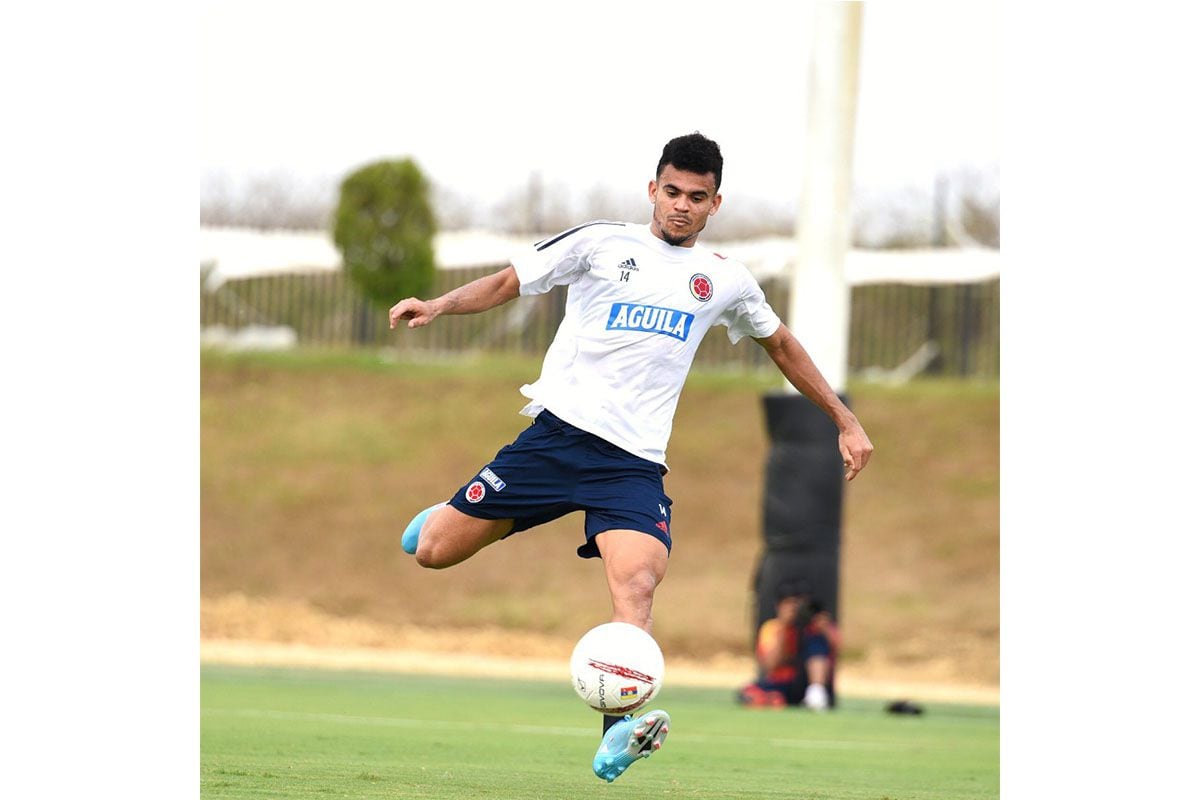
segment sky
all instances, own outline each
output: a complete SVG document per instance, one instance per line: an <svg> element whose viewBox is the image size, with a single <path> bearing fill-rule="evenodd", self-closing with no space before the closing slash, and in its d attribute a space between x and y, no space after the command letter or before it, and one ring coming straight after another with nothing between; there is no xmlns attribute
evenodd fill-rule
<svg viewBox="0 0 1200 800"><path fill-rule="evenodd" d="M666 140L696 129L720 142L726 161L724 195L795 201L800 193L812 4L694 2L685 6L617 1L588 6L587 13L554 3L481 4L450 1L426 4L371 3L305 4L210 2L201 7L199 30L199 158L202 182L219 177L235 186L252 176L286 173L297 181L337 179L360 164L382 157L412 156L436 183L466 197L494 200L528 182L531 171L581 192L598 185L641 194ZM1001 14L998 2L868 2L864 7L854 174L856 184L870 189L931 184L938 172L966 166L998 172L1001 147Z"/></svg>

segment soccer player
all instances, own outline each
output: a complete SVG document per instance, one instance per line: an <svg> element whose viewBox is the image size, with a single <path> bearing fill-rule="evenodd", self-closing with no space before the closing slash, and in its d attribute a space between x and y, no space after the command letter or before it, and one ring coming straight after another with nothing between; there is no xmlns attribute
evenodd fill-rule
<svg viewBox="0 0 1200 800"><path fill-rule="evenodd" d="M665 453L680 392L701 339L712 325L726 326L731 343L749 335L764 348L789 382L830 416L837 427L846 480L852 480L867 464L874 448L855 416L839 399L800 344L766 302L763 292L744 265L697 245L697 237L720 207L723 160L718 144L696 132L667 142L647 191L653 211L648 225L594 220L538 242L506 268L430 300L404 298L389 310L392 329L405 320L409 329L428 325L441 315L482 313L523 295L543 294L558 285L568 285L565 316L545 356L540 378L520 389L530 402L520 411L534 422L448 500L425 509L412 520L402 536L402 545L423 567L439 569L456 565L498 540L580 509L585 512L582 558L602 558L613 606L612 619L650 630L653 596L665 575L671 545L671 499L664 493ZM611 782L631 764L659 749L669 729L669 715L656 709L637 718L606 716L602 741L592 766L597 776Z"/></svg>

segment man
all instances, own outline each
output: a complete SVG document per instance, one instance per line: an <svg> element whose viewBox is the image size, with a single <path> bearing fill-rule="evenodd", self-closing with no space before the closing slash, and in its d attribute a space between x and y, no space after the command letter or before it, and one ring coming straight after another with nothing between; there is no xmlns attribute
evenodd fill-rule
<svg viewBox="0 0 1200 800"><path fill-rule="evenodd" d="M764 621L758 632L755 650L760 675L758 680L742 689L737 696L740 703L753 707L781 707L801 704L810 709L822 711L832 706L833 663L840 645L840 635L829 614L819 602L810 600L807 590L791 585L781 587L777 595L775 617Z"/></svg>
<svg viewBox="0 0 1200 800"><path fill-rule="evenodd" d="M650 630L653 595L666 571L671 542L671 500L664 492L665 452L680 391L703 334L712 325L726 325L732 343L749 334L763 347L791 383L836 422L847 481L864 469L873 450L867 435L769 305L746 267L696 245L698 235L720 207L723 159L716 143L695 132L667 142L648 190L653 213L649 225L602 221L589 222L537 243L508 267L432 300L404 299L390 309L391 328L405 320L409 329L427 325L440 315L480 313L524 295L541 294L558 285L568 285L565 316L547 352L539 380L520 389L530 401L521 412L535 421L448 501L421 511L407 527L401 542L422 567L439 569L457 564L499 539L578 510L585 511L585 540L578 555L602 558L613 606L612 618ZM670 726L667 712L655 709L636 719L606 717L602 742L592 765L597 776L611 782L634 762L660 748Z"/></svg>

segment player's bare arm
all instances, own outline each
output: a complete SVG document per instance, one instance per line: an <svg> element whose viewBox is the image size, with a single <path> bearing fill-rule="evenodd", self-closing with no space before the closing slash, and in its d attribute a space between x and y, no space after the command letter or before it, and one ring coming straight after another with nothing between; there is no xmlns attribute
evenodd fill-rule
<svg viewBox="0 0 1200 800"><path fill-rule="evenodd" d="M510 266L503 270L478 279L455 289L435 299L426 301L415 298L406 298L392 307L389 313L390 328L395 330L400 320L407 320L409 329L427 325L443 314L469 314L480 313L503 304L519 296L520 283L514 267Z"/></svg>
<svg viewBox="0 0 1200 800"><path fill-rule="evenodd" d="M839 431L839 447L846 470L845 479L851 480L866 467L874 448L857 418L840 399L821 374L805 349L785 325L781 324L774 334L768 337L754 340L764 348L791 385L822 409L835 423Z"/></svg>

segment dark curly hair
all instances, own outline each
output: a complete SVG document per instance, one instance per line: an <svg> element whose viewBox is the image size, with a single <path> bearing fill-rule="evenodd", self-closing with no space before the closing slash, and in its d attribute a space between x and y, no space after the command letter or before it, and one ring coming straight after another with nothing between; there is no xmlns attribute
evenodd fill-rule
<svg viewBox="0 0 1200 800"><path fill-rule="evenodd" d="M714 174L716 187L719 191L722 178L723 158L719 147L716 142L705 137L697 131L671 140L664 146L656 172L656 179L660 177L666 165L670 164L677 169L702 175L710 172Z"/></svg>

